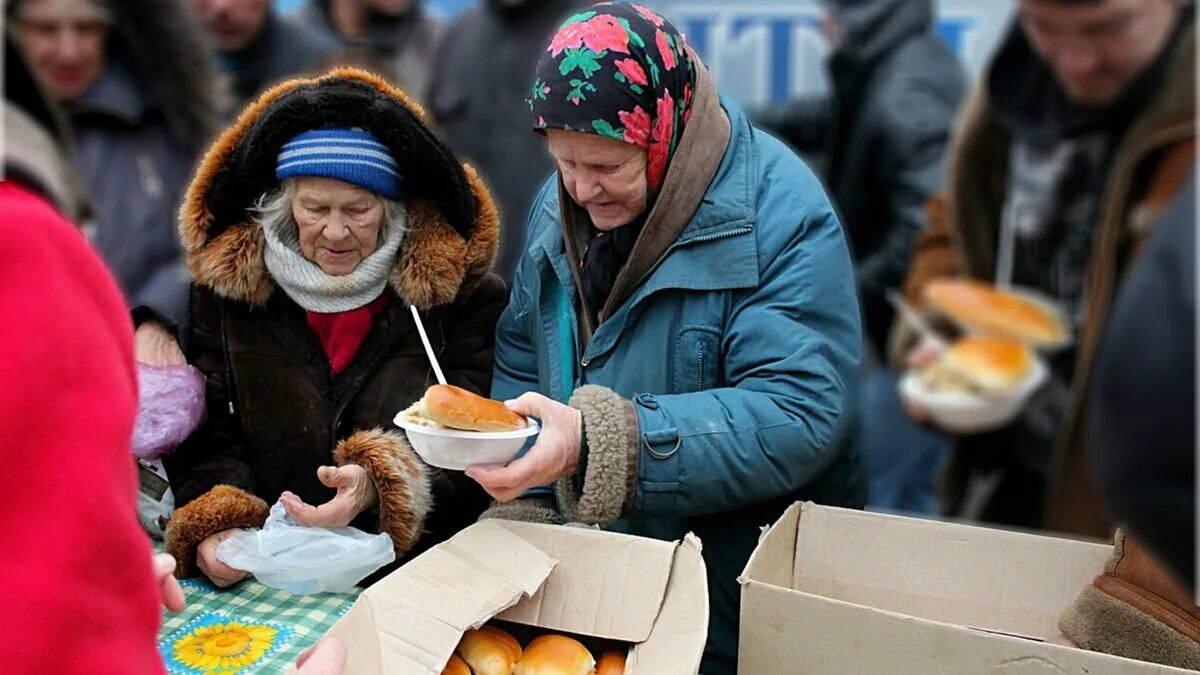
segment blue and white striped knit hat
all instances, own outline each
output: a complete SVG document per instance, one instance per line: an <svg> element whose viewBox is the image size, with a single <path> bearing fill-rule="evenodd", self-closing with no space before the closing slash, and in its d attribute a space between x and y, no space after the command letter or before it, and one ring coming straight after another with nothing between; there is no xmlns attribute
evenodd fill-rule
<svg viewBox="0 0 1200 675"><path fill-rule="evenodd" d="M326 128L299 133L283 145L277 158L276 176L279 181L296 177L322 177L340 180L372 191L390 200L398 200L401 195L401 180L397 163L386 146L374 134L359 128Z"/></svg>

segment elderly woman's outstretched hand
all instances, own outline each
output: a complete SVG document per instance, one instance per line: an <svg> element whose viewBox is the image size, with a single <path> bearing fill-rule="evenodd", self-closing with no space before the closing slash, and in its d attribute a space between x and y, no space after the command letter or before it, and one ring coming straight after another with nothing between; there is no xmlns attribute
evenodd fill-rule
<svg viewBox="0 0 1200 675"><path fill-rule="evenodd" d="M539 394L530 392L505 404L516 413L539 418L543 426L536 443L525 455L503 467L495 468L476 466L467 469L467 475L478 482L492 497L501 502L513 501L531 488L549 484L574 471L578 462L582 435L582 416L580 411Z"/></svg>
<svg viewBox="0 0 1200 675"><path fill-rule="evenodd" d="M319 506L308 505L292 492L284 492L280 498L288 515L299 525L317 527L336 528L348 526L360 513L374 506L377 500L377 493L371 478L360 465L348 464L339 467L327 466L318 468L318 479L326 486L337 489L337 493L333 499Z"/></svg>

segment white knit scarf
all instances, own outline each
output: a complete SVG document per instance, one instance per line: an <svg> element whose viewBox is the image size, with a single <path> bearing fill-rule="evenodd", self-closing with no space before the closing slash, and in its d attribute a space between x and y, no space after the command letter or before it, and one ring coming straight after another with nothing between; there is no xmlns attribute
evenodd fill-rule
<svg viewBox="0 0 1200 675"><path fill-rule="evenodd" d="M386 287L407 227L407 213L402 208L397 215L399 222L385 223L380 231L377 249L362 261L347 275L333 276L326 273L316 264L303 257L300 246L297 226L293 219L280 219L280 224L273 227L264 222L262 226L266 243L264 258L267 270L288 296L305 310L322 313L338 313L363 307L379 297Z"/></svg>

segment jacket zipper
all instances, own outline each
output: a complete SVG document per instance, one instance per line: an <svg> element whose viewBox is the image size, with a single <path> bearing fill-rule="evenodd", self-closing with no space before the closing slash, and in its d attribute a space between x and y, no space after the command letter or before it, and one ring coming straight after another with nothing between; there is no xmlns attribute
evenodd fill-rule
<svg viewBox="0 0 1200 675"><path fill-rule="evenodd" d="M715 241L751 232L753 228L749 226L739 228L718 233L696 237L683 242L673 242L655 261L634 285L634 288L639 287L662 263L669 254L678 248Z"/></svg>

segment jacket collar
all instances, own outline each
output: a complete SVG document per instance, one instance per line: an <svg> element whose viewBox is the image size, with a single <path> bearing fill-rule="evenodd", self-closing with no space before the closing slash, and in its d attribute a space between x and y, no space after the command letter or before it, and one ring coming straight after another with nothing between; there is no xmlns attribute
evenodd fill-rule
<svg viewBox="0 0 1200 675"><path fill-rule="evenodd" d="M150 111L151 103L145 91L140 87L130 71L118 62L113 62L95 84L77 101L70 105L71 112L76 115L94 113L117 119L131 126L139 124Z"/></svg>

